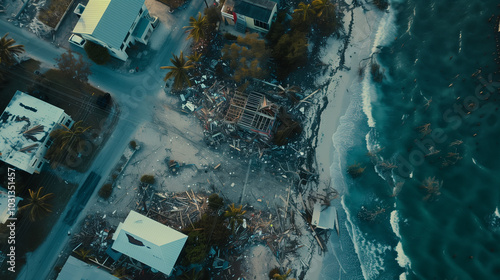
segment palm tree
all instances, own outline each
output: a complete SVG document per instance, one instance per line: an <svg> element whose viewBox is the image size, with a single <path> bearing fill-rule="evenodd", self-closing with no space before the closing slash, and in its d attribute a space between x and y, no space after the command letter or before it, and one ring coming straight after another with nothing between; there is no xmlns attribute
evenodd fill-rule
<svg viewBox="0 0 500 280"><path fill-rule="evenodd" d="M323 14L324 13L326 14L330 12L334 6L331 2L330 0L315 0L311 3L314 8L316 12L317 17L321 17Z"/></svg>
<svg viewBox="0 0 500 280"><path fill-rule="evenodd" d="M159 68L163 69L167 69L171 70L166 75L164 79L166 81L174 77L173 89L178 90L183 89L187 84L188 88L192 84L188 75L188 70L194 67L194 66L190 60L186 60L184 56L182 50L179 56L174 55L170 60L174 66L164 66Z"/></svg>
<svg viewBox="0 0 500 280"><path fill-rule="evenodd" d="M23 206L18 209L19 211L23 211L27 209L29 210L29 216L31 221L35 221L38 216L51 212L51 205L46 202L54 196L53 192L43 195L41 195L43 188L44 187L40 187L36 192L30 189L29 190L30 198L28 199L29 203Z"/></svg>
<svg viewBox="0 0 500 280"><path fill-rule="evenodd" d="M15 40L11 38L7 38L7 37L9 33L6 33L0 40L0 64L7 66L9 66L13 64L15 59L14 60L14 56L19 54L25 51L23 45L15 45Z"/></svg>
<svg viewBox="0 0 500 280"><path fill-rule="evenodd" d="M183 27L188 29L190 29L185 32L189 32L187 39L193 38L195 42L198 42L200 39L205 38L207 25L208 25L208 21L206 16L201 16L203 15L199 12L197 19L191 16L190 19L190 24L191 25Z"/></svg>
<svg viewBox="0 0 500 280"><path fill-rule="evenodd" d="M202 55L201 53L195 52L194 53L188 56L188 59L194 64L198 64L200 62Z"/></svg>
<svg viewBox="0 0 500 280"><path fill-rule="evenodd" d="M60 149L62 150L66 145L70 147L74 144L75 144L75 141L81 139L83 134L89 129L91 128L90 126L86 127L82 127L82 121L77 121L71 128L71 129L66 126L62 124L59 124L64 128L55 130L49 135L53 138L57 140L60 145Z"/></svg>
<svg viewBox="0 0 500 280"><path fill-rule="evenodd" d="M284 274L282 275L278 273L277 273L273 275L273 279L278 280L287 280L290 273L291 273L291 269L287 269L289 270ZM291 278L293 279L288 279L291 280L295 280L295 278Z"/></svg>
<svg viewBox="0 0 500 280"><path fill-rule="evenodd" d="M298 7L299 8L294 10L294 13L297 13L302 14L302 18L303 22L308 22L311 16L315 15L316 12L315 11L311 4L306 4L302 2L300 3L299 3Z"/></svg>
<svg viewBox="0 0 500 280"><path fill-rule="evenodd" d="M84 249L82 246L78 251L74 251L74 252L82 261L87 262L88 260L91 256L91 250L89 249Z"/></svg>
<svg viewBox="0 0 500 280"><path fill-rule="evenodd" d="M225 217L230 219L229 222L231 229L231 230L234 234L235 225L236 223L240 225L243 221L243 215L247 212L244 210L242 210L242 205L238 206L240 207L235 207L234 202L233 204L229 206L228 210L225 211L224 215Z"/></svg>

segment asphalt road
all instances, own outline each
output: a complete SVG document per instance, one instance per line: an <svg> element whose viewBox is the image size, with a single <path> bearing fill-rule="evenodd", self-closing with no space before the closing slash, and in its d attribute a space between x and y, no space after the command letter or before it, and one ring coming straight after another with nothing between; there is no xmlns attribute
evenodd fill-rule
<svg viewBox="0 0 500 280"><path fill-rule="evenodd" d="M22 280L34 280L47 279L60 253L69 240L68 231L72 231L72 227L82 218L80 214L90 199L97 194L96 189L108 175L121 156L138 127L144 123L151 120L151 108L156 104L155 98L159 92L163 92L165 71L159 71L159 66L170 65L171 53L177 54L187 47L186 35L181 27L189 24L189 17L195 15L204 9L203 0L191 0L184 9L173 14L176 19L176 28L171 28L161 49L157 52L156 57L152 59L153 63L147 68L140 72L131 74L118 73L109 68L93 64L91 68L92 74L88 79L91 84L111 94L120 107L120 116L113 133L102 149L84 178L87 178L79 183L79 187L63 212L47 238L39 248L27 256L27 263L22 269L17 279ZM67 49L59 48L27 31L14 26L0 19L0 33L4 34L8 32L10 37L16 40L17 44L23 44L28 55L48 67L56 67L56 59Z"/></svg>

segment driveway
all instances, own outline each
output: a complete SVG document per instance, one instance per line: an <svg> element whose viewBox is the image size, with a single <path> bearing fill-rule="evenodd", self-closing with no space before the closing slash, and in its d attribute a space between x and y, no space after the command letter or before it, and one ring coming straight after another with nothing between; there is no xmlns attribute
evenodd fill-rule
<svg viewBox="0 0 500 280"><path fill-rule="evenodd" d="M164 29L164 36L163 43L154 42L159 48L151 64L143 71L134 74L116 72L108 67L95 65L91 66L92 74L88 79L91 84L105 91L110 92L120 107L120 116L113 133L104 146L91 167L80 182L74 182L79 184L79 188L74 194L78 194L88 176L92 173L91 180L95 183L94 178L101 178L95 185L101 185L121 155L137 128L145 122L151 122L151 110L155 106L156 97L163 92L163 77L166 72L158 71L160 66L170 65L170 58L172 53L177 54L188 46L188 42L182 26L188 25L190 16L195 15L204 8L203 0L191 0L186 9L170 15L174 20L171 28L159 27ZM79 196L74 195L44 243L35 251L27 256L27 263L21 271L17 279L25 280L40 279L46 279L52 269L59 254L69 239L68 232L82 217L64 220L72 210L82 208ZM67 50L59 48L39 38L25 30L16 27L4 21L0 21L0 34L9 32L11 38L15 39L17 43L24 45L27 53L32 57L42 62L45 67L56 67L55 59ZM91 196L98 195L95 190Z"/></svg>

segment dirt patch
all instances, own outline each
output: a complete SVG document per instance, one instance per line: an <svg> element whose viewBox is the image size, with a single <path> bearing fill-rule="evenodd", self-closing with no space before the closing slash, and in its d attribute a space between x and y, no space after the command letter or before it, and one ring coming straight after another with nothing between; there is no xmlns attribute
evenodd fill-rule
<svg viewBox="0 0 500 280"><path fill-rule="evenodd" d="M40 10L38 17L40 21L49 26L55 28L63 16L65 12L68 8L72 1L73 0L50 0L50 3Z"/></svg>

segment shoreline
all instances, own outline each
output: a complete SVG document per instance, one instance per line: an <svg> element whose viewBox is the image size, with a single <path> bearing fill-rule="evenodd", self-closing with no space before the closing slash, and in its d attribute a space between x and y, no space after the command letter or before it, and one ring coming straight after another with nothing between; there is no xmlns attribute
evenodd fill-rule
<svg viewBox="0 0 500 280"><path fill-rule="evenodd" d="M338 186L332 185L331 168L335 151L333 144L333 139L342 123L342 117L346 115L347 110L351 103L357 101L356 95L361 95L361 83L364 79L369 78L369 71L364 71L366 76L360 77L358 71L362 62L371 56L379 26L384 16L389 15L370 6L371 10L365 11L363 6L355 7L351 4L345 11L342 21L347 34L344 42L339 42L339 39L330 39L323 51L321 60L325 63L333 65L332 74L322 78L327 85L327 91L324 97L328 98L328 104L317 118L321 120L316 133L315 162L319 175L319 183L316 192L323 193L322 186L334 188L340 194L331 204L341 209L340 200L346 190ZM336 247L345 252L346 247L354 247L347 231L347 222L345 218L346 214L342 209L339 212L339 220L341 233L340 242L331 243L338 237L332 233L330 240L326 240L327 248L326 252L321 254L315 252L311 258L311 265L307 271L305 279L332 279L322 274L326 259L336 259L338 263L337 271L339 276L343 278L341 272L348 275L342 264L354 257L359 258L354 251L347 255L337 255ZM333 265L337 264L328 263L330 270ZM339 56L339 52L344 55L343 59ZM359 108L360 114L364 112ZM352 244L344 244L348 241ZM329 47L333 45L339 47Z"/></svg>

